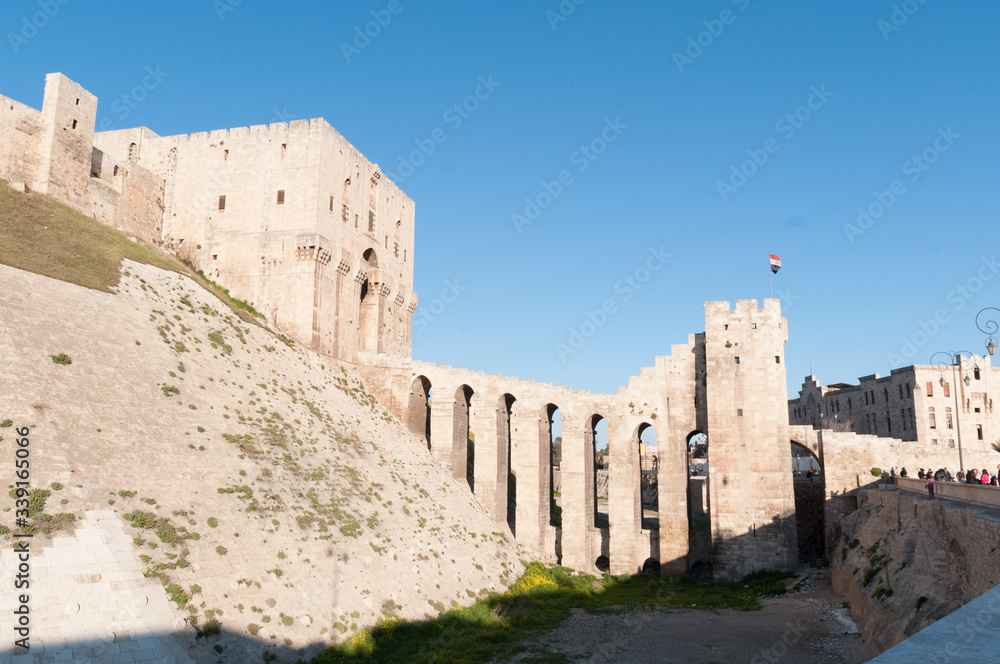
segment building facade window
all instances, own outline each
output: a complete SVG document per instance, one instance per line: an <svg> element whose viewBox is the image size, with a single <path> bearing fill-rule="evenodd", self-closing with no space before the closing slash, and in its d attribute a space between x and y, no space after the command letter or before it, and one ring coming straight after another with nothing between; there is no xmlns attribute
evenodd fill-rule
<svg viewBox="0 0 1000 664"><path fill-rule="evenodd" d="M929 429L936 429L936 416L934 411L934 407L929 407L928 411L929 425Z"/></svg>
<svg viewBox="0 0 1000 664"><path fill-rule="evenodd" d="M277 195L277 204L282 206L285 202L285 190L278 190Z"/></svg>
<svg viewBox="0 0 1000 664"><path fill-rule="evenodd" d="M931 382L927 382L926 385L926 393L928 397L932 397L933 395L933 383Z"/></svg>
<svg viewBox="0 0 1000 664"><path fill-rule="evenodd" d="M946 398L950 396L950 384L946 381L943 386L943 394Z"/></svg>
<svg viewBox="0 0 1000 664"><path fill-rule="evenodd" d="M946 406L946 425L948 429L953 429L953 422L951 408Z"/></svg>
<svg viewBox="0 0 1000 664"><path fill-rule="evenodd" d="M983 428L981 424L977 426L977 436L978 440L982 440L984 439Z"/></svg>
<svg viewBox="0 0 1000 664"><path fill-rule="evenodd" d="M218 210L223 212L226 208L226 195L221 195L219 196L218 205Z"/></svg>

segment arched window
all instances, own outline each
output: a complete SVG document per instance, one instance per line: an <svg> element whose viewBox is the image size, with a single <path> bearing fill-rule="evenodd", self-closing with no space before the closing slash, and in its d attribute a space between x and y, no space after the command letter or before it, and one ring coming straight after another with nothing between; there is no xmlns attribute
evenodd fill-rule
<svg viewBox="0 0 1000 664"><path fill-rule="evenodd" d="M128 156L129 160L133 161L137 159L138 155L138 151L137 144L133 142L129 145Z"/></svg>

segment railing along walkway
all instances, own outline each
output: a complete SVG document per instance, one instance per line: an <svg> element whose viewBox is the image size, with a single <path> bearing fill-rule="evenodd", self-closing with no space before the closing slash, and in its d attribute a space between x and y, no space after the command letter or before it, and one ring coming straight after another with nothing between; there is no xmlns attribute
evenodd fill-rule
<svg viewBox="0 0 1000 664"><path fill-rule="evenodd" d="M935 498L953 500L1000 509L1000 487L988 485L941 481L934 483ZM898 489L910 492L921 493L926 496L927 492L923 479L897 477L893 478Z"/></svg>

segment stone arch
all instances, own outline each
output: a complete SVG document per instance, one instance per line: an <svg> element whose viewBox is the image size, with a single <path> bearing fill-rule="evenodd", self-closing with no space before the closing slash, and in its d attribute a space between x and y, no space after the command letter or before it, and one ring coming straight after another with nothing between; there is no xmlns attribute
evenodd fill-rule
<svg viewBox="0 0 1000 664"><path fill-rule="evenodd" d="M658 489L659 449L658 431L653 425L647 422L643 422L636 427L633 433L632 442L633 449L639 456L638 480L640 488L640 522L642 530L659 530Z"/></svg>
<svg viewBox="0 0 1000 664"><path fill-rule="evenodd" d="M686 471L688 475L687 488L688 542L688 572L701 580L711 580L713 555L709 472L710 474L710 445L708 437L702 430L695 429L686 436Z"/></svg>
<svg viewBox="0 0 1000 664"><path fill-rule="evenodd" d="M793 462L793 472L806 472L810 466L818 471L818 476L823 474L822 464L814 451L810 449L808 445L802 443L795 440L791 440L791 451L793 458L808 459L809 463L808 467L804 469L800 468Z"/></svg>
<svg viewBox="0 0 1000 664"><path fill-rule="evenodd" d="M460 481L465 480L468 484L471 491L475 492L475 483L474 474L475 460L474 441L470 433L469 418L471 401L475 394L474 390L466 384L462 384L455 390L453 416L452 465L453 477Z"/></svg>
<svg viewBox="0 0 1000 664"><path fill-rule="evenodd" d="M708 436L700 430L696 429L688 434L685 439L687 454L687 472L690 474L698 474L703 475L708 472L709 467L708 446Z"/></svg>
<svg viewBox="0 0 1000 664"><path fill-rule="evenodd" d="M431 394L431 382L426 376L418 375L413 380L410 387L407 411L407 423L409 432L425 441L429 451L432 447L430 410Z"/></svg>
<svg viewBox="0 0 1000 664"><path fill-rule="evenodd" d="M131 162L137 160L138 156L138 148L137 143L133 142L129 145L128 152L128 158Z"/></svg>
<svg viewBox="0 0 1000 664"><path fill-rule="evenodd" d="M796 533L800 560L821 560L825 553L825 505L826 499L825 478L820 460L808 446L795 440L790 440L790 452L792 459ZM798 459L808 459L809 468L814 468L819 472L802 471L801 464L797 464Z"/></svg>
<svg viewBox="0 0 1000 664"><path fill-rule="evenodd" d="M562 520L561 510L558 499L561 495L561 476L562 446L562 411L555 403L547 403L543 409L542 426L539 441L544 450L546 450L545 457L548 461L548 493L546 497L548 504L549 525L561 530ZM559 416L559 423L557 428L555 418L557 412Z"/></svg>

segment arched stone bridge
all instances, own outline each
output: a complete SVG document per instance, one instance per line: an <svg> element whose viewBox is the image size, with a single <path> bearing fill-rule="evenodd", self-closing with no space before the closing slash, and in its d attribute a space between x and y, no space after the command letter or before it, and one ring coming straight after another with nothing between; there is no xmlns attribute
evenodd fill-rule
<svg viewBox="0 0 1000 664"><path fill-rule="evenodd" d="M368 387L460 482L466 485L499 525L509 525L516 540L544 560L587 571L596 571L600 557L608 560L611 573L633 573L655 560L665 574L689 572L688 441L694 433L706 433L710 441L711 560L716 578L737 578L757 569L793 568L797 559L783 349L788 331L777 300L765 300L763 309L751 300L737 302L734 310L728 302L706 302L706 332L693 335L633 377L613 395L602 395L531 381L402 359L393 362L373 355L363 369ZM648 427L655 429L658 442L658 528L643 527L640 438ZM607 428L608 522L598 521L595 433L603 420ZM561 414L560 520L553 506L552 428ZM474 434L473 476L467 479L469 432ZM508 498L508 478L516 475L516 501Z"/></svg>

